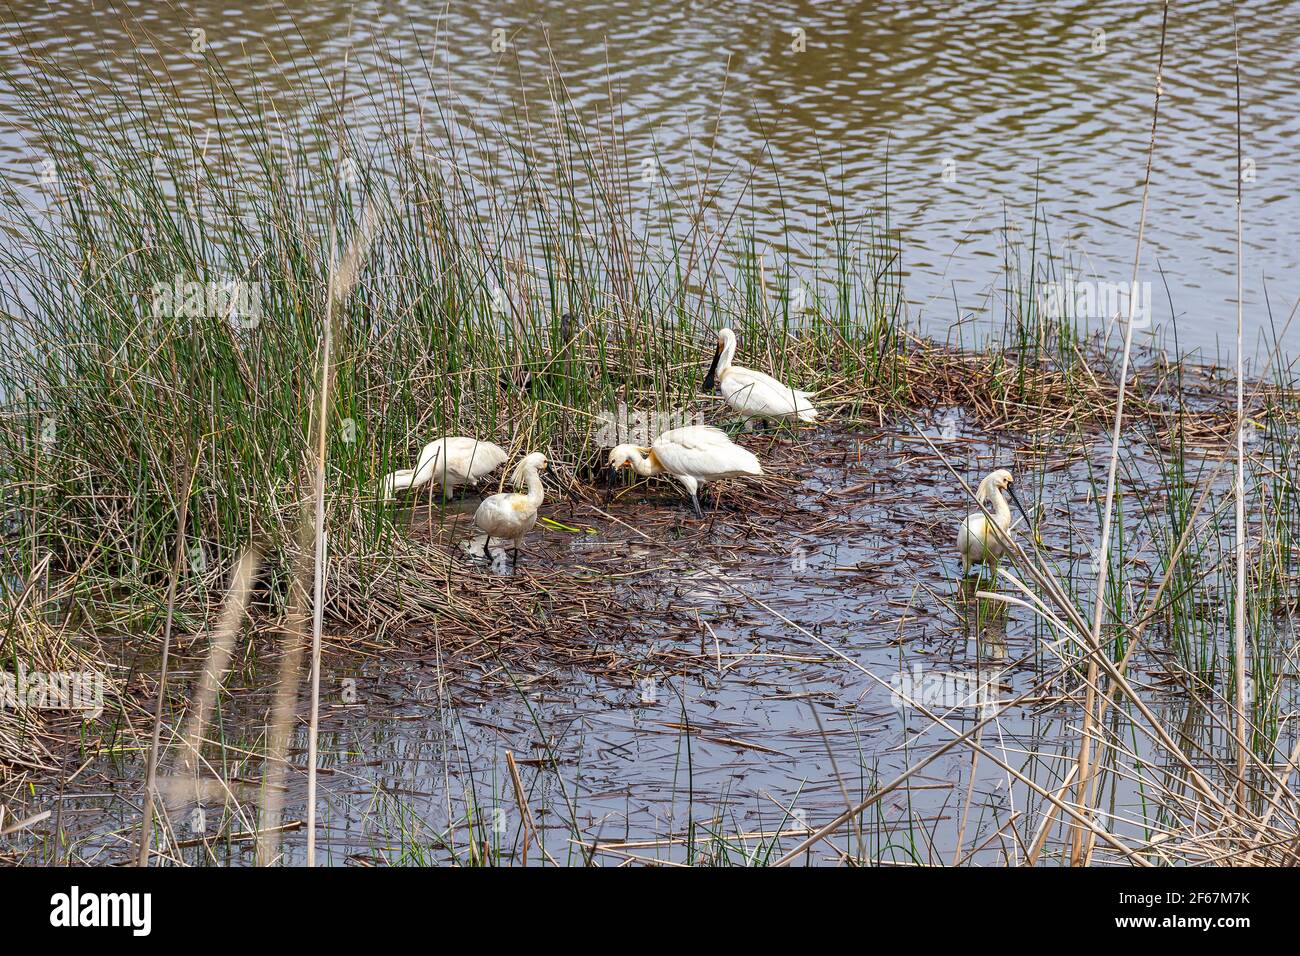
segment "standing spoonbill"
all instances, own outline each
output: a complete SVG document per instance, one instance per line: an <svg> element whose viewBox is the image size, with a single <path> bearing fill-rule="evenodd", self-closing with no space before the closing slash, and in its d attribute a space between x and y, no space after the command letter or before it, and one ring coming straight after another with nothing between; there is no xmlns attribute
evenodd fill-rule
<svg viewBox="0 0 1300 956"><path fill-rule="evenodd" d="M1006 469L997 469L981 481L976 491L976 500L985 505L992 517L993 528L984 512L971 513L963 521L958 531L957 548L963 563L962 577L968 575L973 564L996 562L1009 548L1009 530L1012 518L1009 505L1002 493L1004 489L1028 522L1028 517L1014 492L1012 473Z"/></svg>
<svg viewBox="0 0 1300 956"><path fill-rule="evenodd" d="M383 479L380 489L383 500L390 500L397 491L421 486L433 479L445 497L450 497L458 486L475 484L483 477L501 466L508 457L506 451L496 444L463 436L454 436L436 440L426 445L420 454L415 468L395 471Z"/></svg>
<svg viewBox="0 0 1300 956"><path fill-rule="evenodd" d="M815 422L818 414L810 400L812 393L794 389L763 373L731 364L737 349L737 337L728 327L719 332L714 358L703 384L704 391L709 392L719 383L725 402L741 415L747 430L751 427L751 418L779 421L794 420L805 422Z"/></svg>
<svg viewBox="0 0 1300 956"><path fill-rule="evenodd" d="M484 556L491 562L490 541L493 537L511 540L513 544L513 563L517 563L519 551L525 536L536 525L539 508L543 501L544 491L540 475L549 465L543 453L535 452L525 457L513 472L512 481L517 486L526 486L527 494L509 493L495 494L483 500L475 513L474 524L487 535L484 545Z"/></svg>
<svg viewBox="0 0 1300 956"><path fill-rule="evenodd" d="M756 457L749 451L733 443L724 431L710 426L688 426L664 432L647 447L630 444L619 445L610 452L609 465L614 472L630 466L642 477L662 475L675 479L689 493L696 517L703 518L697 492L701 482L744 476L761 476L763 471Z"/></svg>

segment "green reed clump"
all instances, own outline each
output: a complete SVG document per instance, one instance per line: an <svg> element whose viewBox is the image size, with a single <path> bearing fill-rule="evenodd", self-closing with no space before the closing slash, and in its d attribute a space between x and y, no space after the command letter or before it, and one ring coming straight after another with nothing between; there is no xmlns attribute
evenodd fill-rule
<svg viewBox="0 0 1300 956"><path fill-rule="evenodd" d="M312 133L285 145L263 97L233 94L214 66L210 88L225 117L213 130L171 128L184 110L143 112L121 102L125 128L110 128L75 99L17 83L34 137L51 156L57 176L37 190L7 183L0 197L8 227L0 238L0 305L11 322L0 344L0 457L6 464L4 507L14 520L8 548L22 569L47 552L60 572L80 571L89 605L147 622L160 610L183 498L189 502L180 607L200 607L237 550L256 542L268 559L269 600L283 602L309 482L311 418L317 390L326 284L333 258L354 234L367 203L378 208L379 227L356 282L336 314L328 432L330 550L364 580L369 561L402 546L373 490L380 475L410 465L422 444L443 434L470 434L508 445L514 454L544 448L570 477L597 464L619 409L716 422L716 406L698 394L716 327L734 325L752 362L813 388L846 381L865 387L895 382L906 368L898 358L898 292L887 249L840 225L833 263L797 310L790 307L794 271L788 259L777 279L770 251L736 230L702 228L712 220L732 221L732 212L703 201L690 208L664 184L661 204L639 211L637 185L610 163L621 143L596 143L577 117L506 143L490 171L477 160L497 143L457 141L432 126L412 133L397 120L427 111L407 87L383 91L377 106L391 135L364 139L323 106L299 124ZM168 103L167 84L143 73L149 102Z"/></svg>

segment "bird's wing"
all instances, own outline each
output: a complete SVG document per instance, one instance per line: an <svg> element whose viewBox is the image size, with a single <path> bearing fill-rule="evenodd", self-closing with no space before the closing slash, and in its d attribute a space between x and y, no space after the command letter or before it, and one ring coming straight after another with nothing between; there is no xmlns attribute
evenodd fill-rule
<svg viewBox="0 0 1300 956"><path fill-rule="evenodd" d="M445 440L439 439L425 445L418 457L414 472L421 472L428 468L432 468L436 462L440 471L443 466L443 457L445 453Z"/></svg>
<svg viewBox="0 0 1300 956"><path fill-rule="evenodd" d="M671 443L696 448L729 446L733 444L726 432L713 426L696 425L681 427L664 432L655 440L652 446L657 447L660 442Z"/></svg>
<svg viewBox="0 0 1300 956"><path fill-rule="evenodd" d="M449 445L455 443L449 454L453 469L466 477L469 481L477 481L482 477L500 467L506 460L508 456L505 450L493 443L465 437L449 439Z"/></svg>
<svg viewBox="0 0 1300 956"><path fill-rule="evenodd" d="M526 523L529 528L532 524L527 522L527 501L526 496L506 492L493 495L483 500L475 512L474 521L479 529L492 535L514 536ZM535 522L536 512L532 511L532 517Z"/></svg>
<svg viewBox="0 0 1300 956"><path fill-rule="evenodd" d="M475 481L503 464L507 456L505 451L495 444L464 436L453 436L433 441L426 445L420 454L415 471L418 475L420 485L434 477L441 485L445 476L453 484Z"/></svg>
<svg viewBox="0 0 1300 956"><path fill-rule="evenodd" d="M762 469L756 457L746 449L733 443L721 430L707 426L692 426L666 432L654 441L652 448L663 467L672 474L692 476L703 480L740 475L762 475Z"/></svg>
<svg viewBox="0 0 1300 956"><path fill-rule="evenodd" d="M721 383L723 396L734 406L759 415L787 415L813 410L806 394L787 386L768 375L748 369L734 367Z"/></svg>
<svg viewBox="0 0 1300 956"><path fill-rule="evenodd" d="M971 515L966 517L960 525L957 537L957 545L959 552L965 552L968 548L972 535L980 533L972 526L975 520L983 521L982 516L975 515Z"/></svg>
<svg viewBox="0 0 1300 956"><path fill-rule="evenodd" d="M991 538L996 540L990 532L988 521L983 514L970 514L962 523L958 536L958 550L964 552L974 545L982 550L987 547Z"/></svg>

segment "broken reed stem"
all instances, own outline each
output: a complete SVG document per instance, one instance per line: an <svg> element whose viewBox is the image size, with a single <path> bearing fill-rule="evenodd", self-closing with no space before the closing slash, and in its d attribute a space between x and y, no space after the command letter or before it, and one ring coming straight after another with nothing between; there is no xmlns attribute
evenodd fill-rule
<svg viewBox="0 0 1300 956"><path fill-rule="evenodd" d="M1240 67L1236 24L1234 11L1234 48L1236 139L1236 310L1236 440L1235 529L1236 585L1234 624L1235 629L1236 733L1237 761L1236 800L1238 812L1244 812L1246 796L1246 753L1247 745L1245 633L1246 567L1245 486L1244 452L1243 291L1242 199Z"/></svg>
<svg viewBox="0 0 1300 956"><path fill-rule="evenodd" d="M1084 817L1090 815L1095 786L1091 773L1091 741L1096 705L1096 687L1105 603L1106 582L1109 576L1109 547L1128 373L1130 364L1137 289L1161 95L1168 9L1166 0L1163 5L1153 112L1137 236L1116 401L1097 566L1098 572L1091 630L1089 634L1091 644L1086 685L1084 722L1081 734L1076 795ZM1092 851L1092 841L1082 829L1074 828L1072 837L1071 866L1078 866Z"/></svg>
<svg viewBox="0 0 1300 956"><path fill-rule="evenodd" d="M331 379L332 339L336 305L345 298L356 284L376 230L378 221L376 201L372 198L367 204L352 240L342 257L335 259L335 231L331 228L326 294L326 308L322 340L318 403L316 410L316 432L314 498L314 559L310 713L308 737L308 766L306 828L306 866L315 867L315 838L321 648L324 606L324 575L327 556L327 538L325 530L325 500L328 412Z"/></svg>
<svg viewBox="0 0 1300 956"><path fill-rule="evenodd" d="M958 830L952 866L956 867L962 858L962 853L969 812L973 800L978 766L979 750L972 748L970 768L966 796ZM975 741L979 743L982 737L982 728Z"/></svg>
<svg viewBox="0 0 1300 956"><path fill-rule="evenodd" d="M325 481L327 413L334 305L334 285L333 244L331 240L331 262L321 354L321 367L316 421L317 439L314 484L314 545L313 606L310 685L311 690L308 741L308 762L306 828L306 866L315 867L315 840L321 647L323 612L323 573L326 556L325 519Z"/></svg>
<svg viewBox="0 0 1300 956"><path fill-rule="evenodd" d="M233 653L233 646L245 614L252 583L259 562L257 552L250 549L243 552L231 572L230 581L220 615L212 637L212 644L193 699L192 709L181 737L181 764L186 769L198 772L201 750L208 721Z"/></svg>
<svg viewBox="0 0 1300 956"><path fill-rule="evenodd" d="M147 867L156 795L158 756L160 745L162 715L167 681L176 596L186 539L189 499L198 465L197 454L185 483L186 492L179 503L175 549L171 576L168 585L158 688L153 717L152 735L147 767L145 793L136 866Z"/></svg>
<svg viewBox="0 0 1300 956"><path fill-rule="evenodd" d="M528 851L531 835L530 817L524 797L522 785L512 751L506 751L506 759L515 794L517 807L521 815L521 822L524 832L522 852L522 865L526 866Z"/></svg>
<svg viewBox="0 0 1300 956"><path fill-rule="evenodd" d="M506 751L506 759L524 831L524 838L522 852L522 865L527 866L527 856L530 839L535 842L539 850L553 866L559 866L556 860L545 849L536 833L536 826L526 799L525 793L521 778L512 751Z"/></svg>
<svg viewBox="0 0 1300 956"><path fill-rule="evenodd" d="M288 636L278 670L277 684L272 706L264 773L259 834L257 838L256 866L271 866L278 856L282 809L286 787L288 743L291 735L303 650L305 645L303 624L306 597L300 586L299 579L295 578L293 603L285 629Z"/></svg>

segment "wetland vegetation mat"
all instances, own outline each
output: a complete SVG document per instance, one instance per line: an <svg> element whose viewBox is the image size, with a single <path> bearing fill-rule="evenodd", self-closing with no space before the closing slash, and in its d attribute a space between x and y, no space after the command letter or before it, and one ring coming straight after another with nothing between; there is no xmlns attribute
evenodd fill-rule
<svg viewBox="0 0 1300 956"><path fill-rule="evenodd" d="M749 441L776 479L755 493L737 482L724 487L699 523L666 480L595 489L556 503L518 568L494 567L477 552L468 525L475 497L415 508L398 520L415 546L449 563L448 598L478 607L479 614L375 633L325 632L321 734L323 820L320 851L329 862L374 865L410 863L632 862L750 864L775 861L848 808L869 803L852 825L806 849L799 862L1010 864L1061 859L1071 830L1049 799L1070 781L1085 677L1067 628L959 585L952 529L965 510L944 460L974 476L1001 464L1039 478L1027 493L1037 553L1069 587L1093 580L1097 526L1093 445L989 437L954 408L924 416L921 435L892 422L884 428L762 436ZM268 721L280 652L274 631L255 625L232 661L219 721L208 743L223 786L178 811L169 850L182 862L253 863ZM1141 649L1129 656L1125 629L1114 630L1113 658L1129 661L1125 680L1208 771L1231 739L1212 711L1232 671L1219 643L1228 610L1193 579L1190 592L1162 597ZM134 855L139 808L122 795L141 786L138 750L108 746L60 794L59 844L38 824L18 846L37 859L119 864ZM1104 732L1116 748L1104 791L1110 831L1129 848L1152 843L1151 811L1195 813L1196 795L1156 799L1177 769L1126 708L1115 707ZM1174 500L1155 445L1134 455L1119 498L1131 539L1118 609L1145 608L1158 588L1171 543L1162 531ZM1263 740L1282 751L1296 746L1284 719L1295 707L1294 640L1280 627L1260 654L1261 681L1273 691L1254 709ZM177 649L171 674L179 714L207 658L208 642L200 636ZM303 776L286 779L285 860L301 862ZM157 662L123 657L115 673L134 673L134 721L146 725ZM940 747L986 723L976 737L997 759ZM1227 500L1223 479L1212 484L1206 519ZM929 756L933 761L892 790L889 783ZM1183 835L1173 860L1187 861L1191 835ZM1191 459L1208 478L1215 455ZM1114 847L1099 855L1131 863ZM287 756L301 762L301 740Z"/></svg>
<svg viewBox="0 0 1300 956"><path fill-rule="evenodd" d="M218 57L204 56L206 91L221 123L197 126L165 75L144 62L128 87L88 84L54 61L0 76L53 170L41 195L6 180L0 188L0 452L4 627L0 650L0 860L35 864L652 865L1274 865L1300 863L1296 706L1299 391L1284 344L1296 306L1264 304L1270 341L1251 365L1179 350L1174 302L1162 337L1134 329L1150 285L1086 281L1036 204L1027 230L1006 230L978 344L947 345L912 322L903 288L905 241L884 210L866 215L826 164L822 193L788 198L817 209L823 238L810 249L757 237L791 210L721 186L754 170L703 163L690 180L648 177L614 110L579 109L557 82L543 120L469 133L449 122L432 72L350 79L384 123L378 139L348 125L343 86L295 111L304 134L285 145L275 85L233 86ZM384 477L413 467L427 442L458 434L501 445L508 465L446 497L434 479L390 497ZM531 452L546 459L540 490L496 501L524 530L518 539L487 541L480 506ZM733 376L774 375L764 415L715 361L721 396L703 388L721 328L739 339ZM1005 524L997 558L963 579L957 529L967 520ZM613 448L627 444L670 477L608 472ZM692 434L746 467L690 460ZM974 490L995 471L1023 514ZM656 438L718 425L743 452L708 432L682 433L676 460ZM1155 114L1141 207L1161 131ZM686 493L703 480L701 517ZM816 423L790 421L815 403Z"/></svg>

